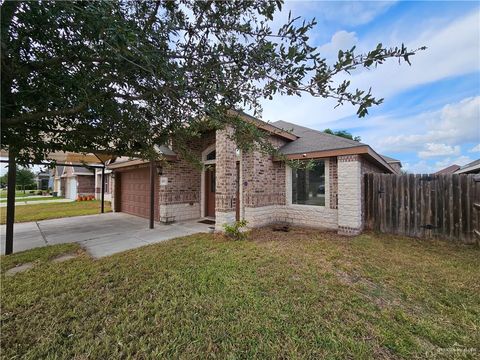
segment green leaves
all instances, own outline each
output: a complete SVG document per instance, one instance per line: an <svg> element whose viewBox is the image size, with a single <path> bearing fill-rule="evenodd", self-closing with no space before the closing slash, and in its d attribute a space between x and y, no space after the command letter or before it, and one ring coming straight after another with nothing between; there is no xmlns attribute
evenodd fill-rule
<svg viewBox="0 0 480 360"><path fill-rule="evenodd" d="M42 160L47 153L62 150L78 152L100 151L129 156L151 157L155 146L173 141L188 150L188 137L198 136L197 121L213 116L218 126L233 125L246 140L261 147L263 140L260 134L242 127L240 122L223 115L230 109L247 109L255 114L261 114L261 98L272 99L274 95L304 95L336 99L339 106L346 102L357 105L360 118L368 113L368 108L381 103L368 92L350 89L350 81L337 78L359 67L373 67L393 57L410 63L410 57L416 53L404 47L388 49L381 44L366 54L355 54L355 46L348 50L340 50L335 64L328 64L315 47L309 45L309 35L316 25L315 18L308 21L290 14L287 21L274 33L270 24L283 1L204 2L191 0L180 0L176 2L114 2L110 1L80 2L5 2L1 5L2 21L2 44L1 139L2 147L16 146L20 154L19 163Z"/></svg>

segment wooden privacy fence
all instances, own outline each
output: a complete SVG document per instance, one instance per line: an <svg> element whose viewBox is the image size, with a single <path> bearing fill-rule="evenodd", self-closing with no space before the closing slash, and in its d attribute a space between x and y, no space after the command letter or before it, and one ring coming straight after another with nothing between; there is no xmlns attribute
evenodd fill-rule
<svg viewBox="0 0 480 360"><path fill-rule="evenodd" d="M479 244L480 238L480 175L469 174L451 175L416 175L366 174L364 180L365 202L365 224L367 229L388 233L427 238L443 238L469 244Z"/></svg>

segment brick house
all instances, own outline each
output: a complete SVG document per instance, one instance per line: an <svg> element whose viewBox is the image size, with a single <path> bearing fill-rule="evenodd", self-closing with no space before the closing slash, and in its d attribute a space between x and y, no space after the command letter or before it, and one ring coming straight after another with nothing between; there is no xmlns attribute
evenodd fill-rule
<svg viewBox="0 0 480 360"><path fill-rule="evenodd" d="M265 155L258 151L247 153L240 151L229 136L231 129L207 132L202 137L191 141L191 150L201 161L203 166L199 168L178 156L172 148L163 147L159 150L168 162L156 165L155 184L154 217L156 221L181 221L191 219L210 218L215 219L215 230L222 231L222 225L240 219L247 219L249 227L257 227L275 223L287 223L295 225L333 229L342 234L357 234L363 229L363 175L370 172L397 173L401 166L400 161L379 155L368 145L282 121L267 123L244 114L245 119L268 133L271 142L286 158L294 160L312 160L314 166L308 169L290 168L283 159ZM138 159L119 158L108 166L112 173L111 193L114 211L120 211L144 217L149 217L150 186L149 163Z"/></svg>
<svg viewBox="0 0 480 360"><path fill-rule="evenodd" d="M95 195L95 179L94 172L86 167L78 166L59 166L54 167L53 174L53 190L57 195L74 200L81 196Z"/></svg>

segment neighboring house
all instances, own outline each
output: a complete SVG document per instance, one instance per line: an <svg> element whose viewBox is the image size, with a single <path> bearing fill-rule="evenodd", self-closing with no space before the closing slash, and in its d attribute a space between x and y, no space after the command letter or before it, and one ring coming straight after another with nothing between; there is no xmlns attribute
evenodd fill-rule
<svg viewBox="0 0 480 360"><path fill-rule="evenodd" d="M86 167L78 166L65 166L57 173L61 173L60 178L60 194L66 198L76 200L80 196L95 195L95 179L94 172ZM58 165L56 169L60 168Z"/></svg>
<svg viewBox="0 0 480 360"><path fill-rule="evenodd" d="M460 169L460 166L455 164L447 167L434 173L436 175L443 175L452 174L456 171Z"/></svg>
<svg viewBox="0 0 480 360"><path fill-rule="evenodd" d="M478 159L465 165L461 167L457 170L456 169L455 174L480 174L480 159Z"/></svg>
<svg viewBox="0 0 480 360"><path fill-rule="evenodd" d="M387 156L385 155L381 155L384 160L394 169L396 173L400 174L401 172L402 165L400 160L395 159Z"/></svg>
<svg viewBox="0 0 480 360"><path fill-rule="evenodd" d="M250 228L275 223L284 223L337 230L342 234L358 234L363 228L364 181L363 175L370 172L385 173L399 173L399 160L387 160L365 144L282 121L267 123L242 113L243 118L269 134L269 139L282 155L275 158L257 151L247 153L240 151L230 137L231 129L206 132L200 137L191 140L191 150L202 160L203 166L201 170L175 153L175 146L159 148L167 161L156 165L154 211L156 221L197 219L205 217L215 219L215 230L222 230L224 223L231 223L237 219L246 219ZM144 217L149 217L150 190L149 181L149 162L137 159L119 158L107 167L113 171L112 203L114 211L120 211ZM289 167L285 159L302 161L313 160L313 166L306 169Z"/></svg>
<svg viewBox="0 0 480 360"><path fill-rule="evenodd" d="M105 182L105 187L104 200L107 201L111 201L111 196L112 182L113 178L111 176L112 170L105 169L105 176L104 180ZM95 169L95 195L96 199L100 200L101 198L102 184L102 170L100 169Z"/></svg>
<svg viewBox="0 0 480 360"><path fill-rule="evenodd" d="M65 167L63 166L56 166L56 167L52 169L53 187L53 191L54 195L59 196L63 196L64 194L64 188L62 188L62 181L61 177L63 173Z"/></svg>
<svg viewBox="0 0 480 360"><path fill-rule="evenodd" d="M47 190L52 187L52 178L49 171L41 171L35 176L35 181L37 185L37 189L40 190Z"/></svg>

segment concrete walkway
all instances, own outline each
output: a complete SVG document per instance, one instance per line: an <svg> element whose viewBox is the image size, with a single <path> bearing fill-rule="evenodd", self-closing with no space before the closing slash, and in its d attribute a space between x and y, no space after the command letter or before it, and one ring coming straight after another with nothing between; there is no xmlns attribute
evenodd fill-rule
<svg viewBox="0 0 480 360"><path fill-rule="evenodd" d="M75 200L69 199L57 199L49 198L51 199L33 201L23 200L17 200L16 198L15 205L15 206L28 205L40 204L47 203L56 203L71 202ZM8 203L4 202L0 204L0 208L2 207L6 207Z"/></svg>
<svg viewBox="0 0 480 360"><path fill-rule="evenodd" d="M197 233L206 233L211 231L211 225L202 224L195 220L167 225L155 223L155 229L148 229L148 219L141 218L123 213L106 213L108 214L91 215L15 224L13 250L17 252L33 248L56 244L77 242L93 256L97 258L147 245ZM0 240L1 254L4 254L5 246L5 224L0 227L1 236Z"/></svg>

